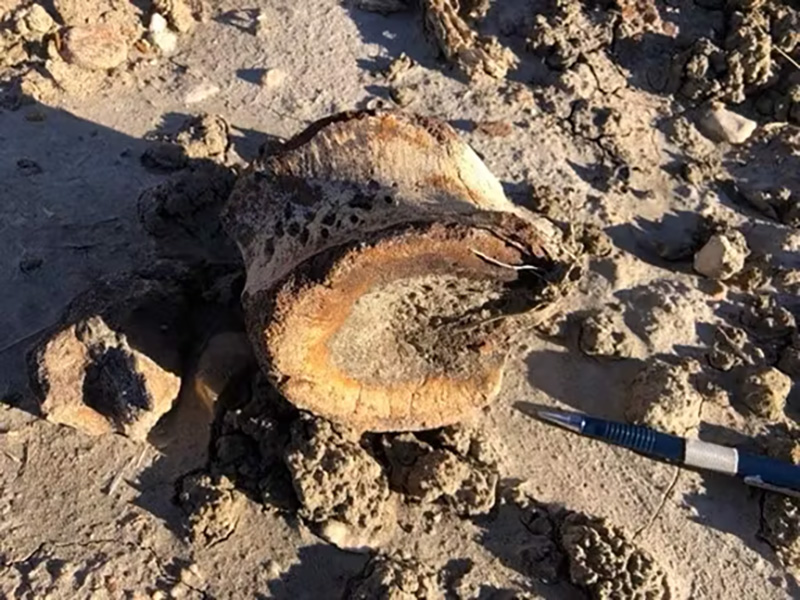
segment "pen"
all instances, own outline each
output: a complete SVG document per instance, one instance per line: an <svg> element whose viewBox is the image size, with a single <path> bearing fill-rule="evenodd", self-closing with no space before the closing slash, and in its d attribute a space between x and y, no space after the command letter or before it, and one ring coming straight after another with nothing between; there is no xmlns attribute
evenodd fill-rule
<svg viewBox="0 0 800 600"><path fill-rule="evenodd" d="M767 457L740 451L734 448L664 433L647 427L622 423L601 419L578 413L549 410L537 410L536 415L540 420L557 425L578 433L630 449L643 455L676 464L714 471L742 478L746 484L800 498L800 466Z"/></svg>

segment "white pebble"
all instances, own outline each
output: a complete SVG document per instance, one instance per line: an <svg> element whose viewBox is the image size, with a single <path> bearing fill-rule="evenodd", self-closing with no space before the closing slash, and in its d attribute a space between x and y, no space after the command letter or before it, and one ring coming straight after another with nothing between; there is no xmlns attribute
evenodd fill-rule
<svg viewBox="0 0 800 600"><path fill-rule="evenodd" d="M166 19L159 13L154 13L151 18L150 23L148 28L150 41L159 49L162 54L169 55L173 53L177 50L178 42L178 38L177 34L169 30Z"/></svg>
<svg viewBox="0 0 800 600"><path fill-rule="evenodd" d="M261 86L268 89L276 89L284 84L288 76L286 72L278 68L270 68L265 71L261 78Z"/></svg>
<svg viewBox="0 0 800 600"><path fill-rule="evenodd" d="M724 280L739 272L744 267L744 263L749 251L745 238L740 232L734 231L724 234L715 234L709 240L694 256L694 271L713 279Z"/></svg>
<svg viewBox="0 0 800 600"><path fill-rule="evenodd" d="M726 142L732 144L742 144L753 134L757 126L756 122L726 109L721 103L713 103L702 116L699 123L702 133L711 140L718 142Z"/></svg>

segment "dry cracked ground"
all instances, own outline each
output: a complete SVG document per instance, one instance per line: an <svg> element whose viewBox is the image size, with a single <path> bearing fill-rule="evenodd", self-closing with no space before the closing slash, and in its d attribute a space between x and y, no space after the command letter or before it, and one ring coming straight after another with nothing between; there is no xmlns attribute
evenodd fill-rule
<svg viewBox="0 0 800 600"><path fill-rule="evenodd" d="M800 11L791 0L477 0L250 0L0 0L0 598L788 598L800 595L800 500L749 488L737 480L662 464L548 427L529 417L531 406L578 410L800 461L798 290L800 286L800 128ZM419 433L362 434L295 410L254 365L239 303L244 276L240 257L217 219L237 176L252 162L320 118L344 111L397 108L447 122L479 154L511 200L549 219L580 266L568 301L546 323L518 335L497 401L462 425Z"/></svg>

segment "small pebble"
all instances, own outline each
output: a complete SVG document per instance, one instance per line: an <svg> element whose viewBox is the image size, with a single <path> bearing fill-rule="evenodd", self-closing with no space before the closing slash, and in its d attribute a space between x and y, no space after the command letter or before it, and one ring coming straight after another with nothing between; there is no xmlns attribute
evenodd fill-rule
<svg viewBox="0 0 800 600"><path fill-rule="evenodd" d="M178 40L178 35L169 30L166 18L157 12L152 15L148 28L149 36L151 43L160 50L162 54L169 55L173 53L177 50Z"/></svg>
<svg viewBox="0 0 800 600"><path fill-rule="evenodd" d="M694 268L696 272L712 279L726 280L743 269L749 250L744 236L739 231L731 231L726 233L713 235L705 245L694 256Z"/></svg>
<svg viewBox="0 0 800 600"><path fill-rule="evenodd" d="M717 142L726 142L732 144L742 144L752 135L756 128L757 123L738 114L728 110L720 103L715 103L700 117L699 127L703 134L710 139Z"/></svg>
<svg viewBox="0 0 800 600"><path fill-rule="evenodd" d="M282 86L285 82L288 76L286 72L279 68L270 68L265 70L260 79L260 85L266 89L276 89Z"/></svg>

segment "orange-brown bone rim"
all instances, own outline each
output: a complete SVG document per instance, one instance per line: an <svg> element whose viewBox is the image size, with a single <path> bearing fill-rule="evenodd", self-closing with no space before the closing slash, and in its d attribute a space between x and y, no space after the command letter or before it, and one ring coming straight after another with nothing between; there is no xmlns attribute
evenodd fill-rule
<svg viewBox="0 0 800 600"><path fill-rule="evenodd" d="M516 216L491 214L492 226L470 223L405 225L371 235L368 242L348 245L310 259L271 292L245 298L250 330L259 358L287 399L304 410L363 431L422 430L460 422L476 409L490 403L498 394L508 350L508 339L514 327L507 314L524 312L535 307L553 263L542 256L534 229ZM449 370L433 363L428 371L404 378L408 371L404 364L396 364L395 375L384 381L365 378L347 370L332 352L332 340L340 333L360 300L398 282L433 276L455 277L465 282L490 282L501 291L501 300L492 307L481 307L491 316L465 315L464 321L446 324L457 347L438 349L460 357L459 369ZM389 315L377 313L371 326L380 331ZM516 270L503 265L537 264L541 271Z"/></svg>

